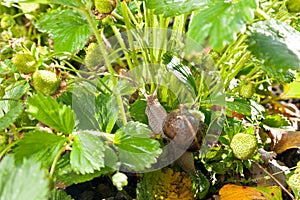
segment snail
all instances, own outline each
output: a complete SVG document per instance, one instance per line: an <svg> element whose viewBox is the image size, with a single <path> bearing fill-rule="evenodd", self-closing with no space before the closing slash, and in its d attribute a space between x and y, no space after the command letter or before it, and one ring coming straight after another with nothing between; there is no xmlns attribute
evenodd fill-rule
<svg viewBox="0 0 300 200"><path fill-rule="evenodd" d="M179 166L185 171L194 175L196 175L196 170L194 165L194 161L193 152L200 150L201 144L206 132L207 128L206 124L200 120L200 118L188 111L187 108L182 105L180 105L178 110L171 111L167 116L164 121L163 126L163 131L166 136L174 141L178 148L186 150L176 161Z"/></svg>
<svg viewBox="0 0 300 200"><path fill-rule="evenodd" d="M188 111L187 107L180 105L178 110L171 111L164 120L163 125L163 132L169 139L173 139L176 144L181 148L188 151L193 152L200 150L202 140L204 138L207 127L205 123L201 121L199 117L192 113Z"/></svg>
<svg viewBox="0 0 300 200"><path fill-rule="evenodd" d="M180 105L178 109L167 113L163 107L158 100L156 94L158 89L156 89L153 95L148 95L145 94L147 103L146 110L145 112L148 118L150 128L151 128L154 133L159 134L168 141L172 140L175 145L174 148L179 148L183 153L176 161L181 168L185 171L194 175L196 175L196 170L194 164L193 152L200 150L201 144L206 132L207 128L206 124L195 114L189 111L184 105Z"/></svg>

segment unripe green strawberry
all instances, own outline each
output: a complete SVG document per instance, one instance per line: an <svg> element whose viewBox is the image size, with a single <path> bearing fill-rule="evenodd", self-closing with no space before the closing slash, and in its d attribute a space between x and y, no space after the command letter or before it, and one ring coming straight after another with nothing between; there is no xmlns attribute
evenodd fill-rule
<svg viewBox="0 0 300 200"><path fill-rule="evenodd" d="M101 59L101 52L100 48L97 43L90 43L88 47L86 53L85 61L85 65L89 67L89 68L93 68L100 64L102 60Z"/></svg>
<svg viewBox="0 0 300 200"><path fill-rule="evenodd" d="M34 57L30 54L29 53L19 52L13 56L12 61L13 64L20 72L25 73L30 73L35 72L35 71L38 66L38 64Z"/></svg>
<svg viewBox="0 0 300 200"><path fill-rule="evenodd" d="M13 26L15 23L15 21L11 15L4 15L1 20L1 27L2 29L6 29Z"/></svg>
<svg viewBox="0 0 300 200"><path fill-rule="evenodd" d="M287 0L285 3L287 8L289 12L300 12L300 0Z"/></svg>
<svg viewBox="0 0 300 200"><path fill-rule="evenodd" d="M246 160L252 158L256 152L258 147L258 143L256 138L254 135L242 133L237 133L239 134L234 135L230 144L230 146L232 150L235 157L241 160Z"/></svg>
<svg viewBox="0 0 300 200"><path fill-rule="evenodd" d="M50 71L44 70L37 70L33 75L33 85L36 91L41 93L45 95L51 95L55 94L60 84L60 80L58 78L56 74Z"/></svg>
<svg viewBox="0 0 300 200"><path fill-rule="evenodd" d="M240 89L239 93L241 97L247 98L251 98L255 92L255 87L253 83L250 83L242 85L242 87Z"/></svg>
<svg viewBox="0 0 300 200"><path fill-rule="evenodd" d="M293 188L298 190L299 192L300 190L300 173L296 173L291 176L290 177L287 182L289 186Z"/></svg>
<svg viewBox="0 0 300 200"><path fill-rule="evenodd" d="M11 31L14 37L17 38L22 37L27 35L27 30L25 26L15 25L17 26L13 26L11 29Z"/></svg>
<svg viewBox="0 0 300 200"><path fill-rule="evenodd" d="M96 8L100 14L108 14L112 13L115 8L116 8L117 4L117 0L95 0L95 2L94 3Z"/></svg>

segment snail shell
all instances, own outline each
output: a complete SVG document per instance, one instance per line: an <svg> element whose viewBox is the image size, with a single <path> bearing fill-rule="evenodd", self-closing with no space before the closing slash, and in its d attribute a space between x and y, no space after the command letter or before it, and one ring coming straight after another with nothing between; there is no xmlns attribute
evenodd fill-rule
<svg viewBox="0 0 300 200"><path fill-rule="evenodd" d="M169 113L165 120L163 124L163 131L166 136L171 139L173 139L176 144L181 148L185 150L192 151L196 151L200 150L201 144L202 141L206 131L206 125L197 117L189 112L188 111L188 110L183 107L182 106L179 110L175 110Z"/></svg>

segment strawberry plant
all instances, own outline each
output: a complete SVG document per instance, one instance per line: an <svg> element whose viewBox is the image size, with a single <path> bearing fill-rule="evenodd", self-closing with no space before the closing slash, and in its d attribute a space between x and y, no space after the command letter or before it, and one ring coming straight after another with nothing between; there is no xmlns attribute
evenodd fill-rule
<svg viewBox="0 0 300 200"><path fill-rule="evenodd" d="M288 172L283 165L293 169L300 156L278 165L282 153L300 147L298 134L299 104L296 100L300 98L299 88L300 46L299 8L297 0L237 0L227 1L215 0L205 1L193 0L171 1L145 0L53 0L3 0L0 5L1 27L0 48L0 176L0 199L104 199L120 195L125 199L198 199L225 198L229 195L229 188L235 188L232 198L243 188L232 184L247 186L247 194L255 196L260 191L270 199L299 198L297 171ZM92 184L100 180L105 182L92 187L92 198L84 192L78 196L70 191L75 185ZM273 182L263 185L261 180L268 180L264 174ZM274 92L275 88L280 88L280 95ZM268 191L275 191L273 197ZM176 186L182 180L184 184Z"/></svg>

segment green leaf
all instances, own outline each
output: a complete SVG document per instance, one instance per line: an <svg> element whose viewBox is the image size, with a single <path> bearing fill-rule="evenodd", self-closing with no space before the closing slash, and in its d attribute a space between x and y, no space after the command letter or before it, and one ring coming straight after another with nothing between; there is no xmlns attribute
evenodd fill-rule
<svg viewBox="0 0 300 200"><path fill-rule="evenodd" d="M197 176L191 176L192 181L193 185L193 192L197 197L199 199L203 199L206 195L208 192L210 187L210 183L203 173L199 170L196 175Z"/></svg>
<svg viewBox="0 0 300 200"><path fill-rule="evenodd" d="M119 159L121 163L123 168L130 171L136 171L151 167L151 164L155 163L157 158L162 151L160 148L159 142L155 140L150 138L150 131L146 125L136 122L129 122L124 126L117 131L115 135L114 141L114 145L115 145L119 153Z"/></svg>
<svg viewBox="0 0 300 200"><path fill-rule="evenodd" d="M85 42L91 34L92 30L89 25L87 20L82 14L74 10L68 9L66 10L54 11L43 16L36 24L36 26L40 31L48 33L54 41L54 52L69 52L73 53L83 48ZM66 2L71 2L70 0Z"/></svg>
<svg viewBox="0 0 300 200"><path fill-rule="evenodd" d="M145 111L147 103L145 100L138 99L131 105L129 109L130 115L134 120L134 121L138 121L142 123L148 124L148 119L146 113L145 115Z"/></svg>
<svg viewBox="0 0 300 200"><path fill-rule="evenodd" d="M106 168L101 168L100 172L96 170L92 173L84 174L76 173L72 168L70 161L70 154L66 154L59 160L57 164L55 173L54 174L58 183L61 183L67 185L65 186L69 186L73 184L77 184L79 183L86 182L93 179L93 178L101 176L102 174L106 174L115 171L110 168L104 167ZM116 157L112 157L112 161L114 161L114 163L117 163L116 155L113 155ZM107 162L105 159L105 163Z"/></svg>
<svg viewBox="0 0 300 200"><path fill-rule="evenodd" d="M46 172L47 170L41 168L40 163L36 162L33 160L26 160L20 165L15 166L13 155L7 155L0 163L0 200L14 200L25 199L23 200L30 199L34 200L41 199L46 199L49 190L48 185L49 187L49 179L45 176L47 176Z"/></svg>
<svg viewBox="0 0 300 200"><path fill-rule="evenodd" d="M72 149L70 159L71 164L73 169L77 172L83 174L89 173L93 173L95 170L99 170L105 166L104 159L105 154L104 153L105 149L104 147L104 143L99 137L95 135L91 132L83 131L81 131L76 133L74 137L74 142L72 146Z"/></svg>
<svg viewBox="0 0 300 200"><path fill-rule="evenodd" d="M253 118L258 118L262 116L262 112L264 111L264 107L261 105L252 100L248 100L250 101L234 96L229 97L229 95L226 99L226 109L231 112L234 112L242 114L247 116L251 116Z"/></svg>
<svg viewBox="0 0 300 200"><path fill-rule="evenodd" d="M47 0L4 0L4 3L40 3L45 4L50 2Z"/></svg>
<svg viewBox="0 0 300 200"><path fill-rule="evenodd" d="M11 100L0 101L0 130L2 130L6 128L17 119L17 117L21 114L24 109L22 103L17 101L19 99L25 94L29 87L28 83L24 81L19 81L13 84L12 84L5 89L5 93L3 97L3 98L8 99L13 99Z"/></svg>
<svg viewBox="0 0 300 200"><path fill-rule="evenodd" d="M101 130L107 133L110 133L112 130L118 118L119 114L119 107L116 99L114 95L108 94L101 94L97 96L96 101L96 116L97 120L99 123Z"/></svg>
<svg viewBox="0 0 300 200"><path fill-rule="evenodd" d="M293 82L286 84L283 85L284 89L283 93L280 96L280 98L285 99L300 98L300 77L298 74L298 77Z"/></svg>
<svg viewBox="0 0 300 200"><path fill-rule="evenodd" d="M202 10L194 16L190 25L188 32L188 37L203 45L206 38L209 37L208 42L211 47L216 50L220 50L227 44L233 42L236 38L236 33L245 30L247 22L251 22L254 17L254 11L257 7L256 0L225 1L221 0L215 0L208 8Z"/></svg>
<svg viewBox="0 0 300 200"><path fill-rule="evenodd" d="M60 4L66 6L73 6L78 7L79 5L75 1L71 0L4 0L4 2L9 3L34 3L49 4L49 3L56 4ZM87 2L87 0L81 0L81 3L86 4Z"/></svg>
<svg viewBox="0 0 300 200"><path fill-rule="evenodd" d="M78 130L100 130L99 124L96 118L96 98L94 93L96 89L92 85L85 83L83 84L79 82L72 88L72 101L71 99L72 109L73 109L75 114L76 114L76 118L78 122L76 126Z"/></svg>
<svg viewBox="0 0 300 200"><path fill-rule="evenodd" d="M282 115L278 114L273 114L275 115L267 115L263 121L261 122L264 124L270 127L279 128L283 129L287 127L291 126L291 125L287 118Z"/></svg>
<svg viewBox="0 0 300 200"><path fill-rule="evenodd" d="M71 0L51 0L50 2L54 4L58 4L66 6L75 7L80 7L78 8L82 7L80 3L77 3L77 1ZM88 1L86 0L80 0L80 1L84 6Z"/></svg>
<svg viewBox="0 0 300 200"><path fill-rule="evenodd" d="M297 70L300 68L300 33L284 22L277 21L273 20L261 21L253 24L249 29L250 29L248 42L249 46L249 50L259 59L264 60L264 67L267 72L271 71L275 71L278 73L285 73L288 69L292 69Z"/></svg>
<svg viewBox="0 0 300 200"><path fill-rule="evenodd" d="M73 198L65 192L62 190L56 189L52 191L51 190L50 196L48 200L73 200Z"/></svg>
<svg viewBox="0 0 300 200"><path fill-rule="evenodd" d="M23 109L23 105L19 102L14 102L10 101L8 104L8 110L6 111L0 110L0 130L2 130L8 128L11 123L13 123L22 112L24 108Z"/></svg>
<svg viewBox="0 0 300 200"><path fill-rule="evenodd" d="M32 158L35 162L39 162L41 163L46 167L50 167L50 166L55 158L55 157L60 151L66 141L67 140L63 137L58 136L52 133L49 133L41 131L33 131L25 134L25 135L18 143L18 145L14 151L15 155L15 158L17 163L21 163L22 162L24 158Z"/></svg>
<svg viewBox="0 0 300 200"><path fill-rule="evenodd" d="M204 6L207 2L207 0L178 0L170 0L166 1L156 0L144 0L146 3L146 7L150 9L154 9L154 14L163 14L165 18L166 17L171 17L180 15L185 13L189 13Z"/></svg>
<svg viewBox="0 0 300 200"><path fill-rule="evenodd" d="M164 63L169 71L173 73L180 81L186 85L189 90L195 94L197 94L197 88L195 79L188 65L189 64L185 62L181 59L175 55L174 55L170 52L168 52L164 54L163 59Z"/></svg>
<svg viewBox="0 0 300 200"><path fill-rule="evenodd" d="M236 98L231 99L226 101L226 107L229 111L233 111L244 115L250 116L251 114L251 109L250 105L248 101L240 98L234 97Z"/></svg>
<svg viewBox="0 0 300 200"><path fill-rule="evenodd" d="M72 109L63 104L59 104L56 100L49 96L44 96L41 94L36 94L35 96L28 98L27 103L28 110L27 111L34 117L43 123L52 128L60 132L67 134L71 133L73 131L75 122L74 115Z"/></svg>

